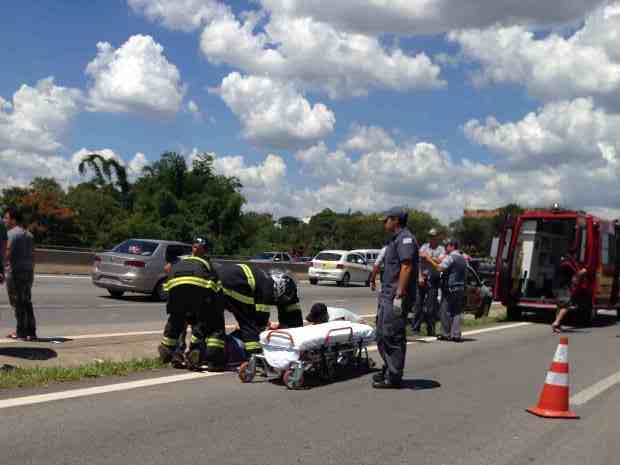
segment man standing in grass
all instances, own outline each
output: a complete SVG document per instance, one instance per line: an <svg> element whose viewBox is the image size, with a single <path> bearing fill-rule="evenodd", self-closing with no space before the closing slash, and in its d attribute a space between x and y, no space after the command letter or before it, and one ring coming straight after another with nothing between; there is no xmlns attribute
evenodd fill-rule
<svg viewBox="0 0 620 465"><path fill-rule="evenodd" d="M8 335L10 338L30 340L36 339L36 323L32 303L31 295L34 278L34 242L32 234L23 227L23 220L21 212L13 208L7 208L4 214L4 222L8 230L5 266L6 274L6 282L10 305L14 308L17 324L15 332Z"/></svg>

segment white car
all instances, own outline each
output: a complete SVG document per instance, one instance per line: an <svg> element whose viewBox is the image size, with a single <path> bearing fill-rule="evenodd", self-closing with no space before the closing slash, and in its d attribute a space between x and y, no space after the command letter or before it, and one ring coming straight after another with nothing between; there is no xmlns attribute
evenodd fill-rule
<svg viewBox="0 0 620 465"><path fill-rule="evenodd" d="M367 287L369 284L369 280L372 269L364 257L357 253L341 250L327 250L321 252L314 257L312 264L308 271L308 276L310 284L316 284L320 281L335 281L340 286L346 286L352 282L364 283Z"/></svg>
<svg viewBox="0 0 620 465"><path fill-rule="evenodd" d="M355 253L362 255L366 260L368 264L368 265L373 266L378 256L381 251L380 249L357 249L350 252Z"/></svg>

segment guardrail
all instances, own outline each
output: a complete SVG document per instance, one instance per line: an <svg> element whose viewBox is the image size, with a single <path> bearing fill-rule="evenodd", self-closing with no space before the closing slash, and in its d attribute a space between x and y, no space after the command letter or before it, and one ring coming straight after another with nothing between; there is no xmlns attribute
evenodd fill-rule
<svg viewBox="0 0 620 465"><path fill-rule="evenodd" d="M44 274L65 274L88 275L91 271L96 253L91 251L79 251L61 250L46 248L37 248L35 251L36 272ZM305 278L309 267L309 263L252 263L259 268L268 270L275 269L281 269L293 274L298 278ZM246 260L241 260L235 257L225 257L217 256L211 259L216 262L250 263Z"/></svg>

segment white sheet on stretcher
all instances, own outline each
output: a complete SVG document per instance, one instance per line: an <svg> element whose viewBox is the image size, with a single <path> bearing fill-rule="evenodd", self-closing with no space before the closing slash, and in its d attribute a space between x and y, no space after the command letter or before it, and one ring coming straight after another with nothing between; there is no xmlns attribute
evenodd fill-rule
<svg viewBox="0 0 620 465"><path fill-rule="evenodd" d="M299 360L300 352L319 349L326 344L326 337L330 334L327 344L344 343L351 341L358 344L361 340L364 346L375 340L375 329L368 325L343 321L335 321L321 324L275 331L263 331L260 336L260 342L263 348L263 354L268 364L273 368L280 370L287 369L292 362ZM286 336L291 335L292 340Z"/></svg>

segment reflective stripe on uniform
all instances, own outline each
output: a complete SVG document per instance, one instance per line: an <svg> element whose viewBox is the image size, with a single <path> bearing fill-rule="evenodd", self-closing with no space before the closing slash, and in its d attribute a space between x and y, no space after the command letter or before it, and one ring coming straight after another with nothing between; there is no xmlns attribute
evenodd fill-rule
<svg viewBox="0 0 620 465"><path fill-rule="evenodd" d="M175 347L177 344L177 340L164 336L161 341L161 344L168 347Z"/></svg>
<svg viewBox="0 0 620 465"><path fill-rule="evenodd" d="M255 292L256 287L256 283L255 278L249 266L245 264L239 264L239 265L243 271L247 279L247 281L253 293Z"/></svg>
<svg viewBox="0 0 620 465"><path fill-rule="evenodd" d="M226 288L222 288L223 292L230 297L242 303L249 305L254 305L254 298L252 297L246 296L233 290Z"/></svg>
<svg viewBox="0 0 620 465"><path fill-rule="evenodd" d="M193 335L191 337L191 344L196 344L201 341L200 340L200 339Z"/></svg>
<svg viewBox="0 0 620 465"><path fill-rule="evenodd" d="M199 257L191 255L189 256L181 256L180 259L185 260L192 260L197 261L204 265L210 272L211 268L211 267L208 261L200 257Z"/></svg>
<svg viewBox="0 0 620 465"><path fill-rule="evenodd" d="M175 287L181 285L191 285L198 286L203 288L210 289L216 292L221 289L221 283L215 281L193 276L182 276L180 277L174 278L167 281L164 285L164 291L168 292Z"/></svg>
<svg viewBox="0 0 620 465"><path fill-rule="evenodd" d="M297 310L301 311L301 307L300 304L296 303L297 304L292 304L285 307L284 310L288 312L289 311L297 311Z"/></svg>
<svg viewBox="0 0 620 465"><path fill-rule="evenodd" d="M271 307L270 305L262 304L256 304L255 307L257 312L261 312L270 313L271 309Z"/></svg>
<svg viewBox="0 0 620 465"><path fill-rule="evenodd" d="M207 347L224 348L226 343L222 340L217 338L208 338L207 337L206 342Z"/></svg>
<svg viewBox="0 0 620 465"><path fill-rule="evenodd" d="M260 349L261 347L259 342L255 341L247 341L249 342L244 342L244 348L247 350L253 350Z"/></svg>

